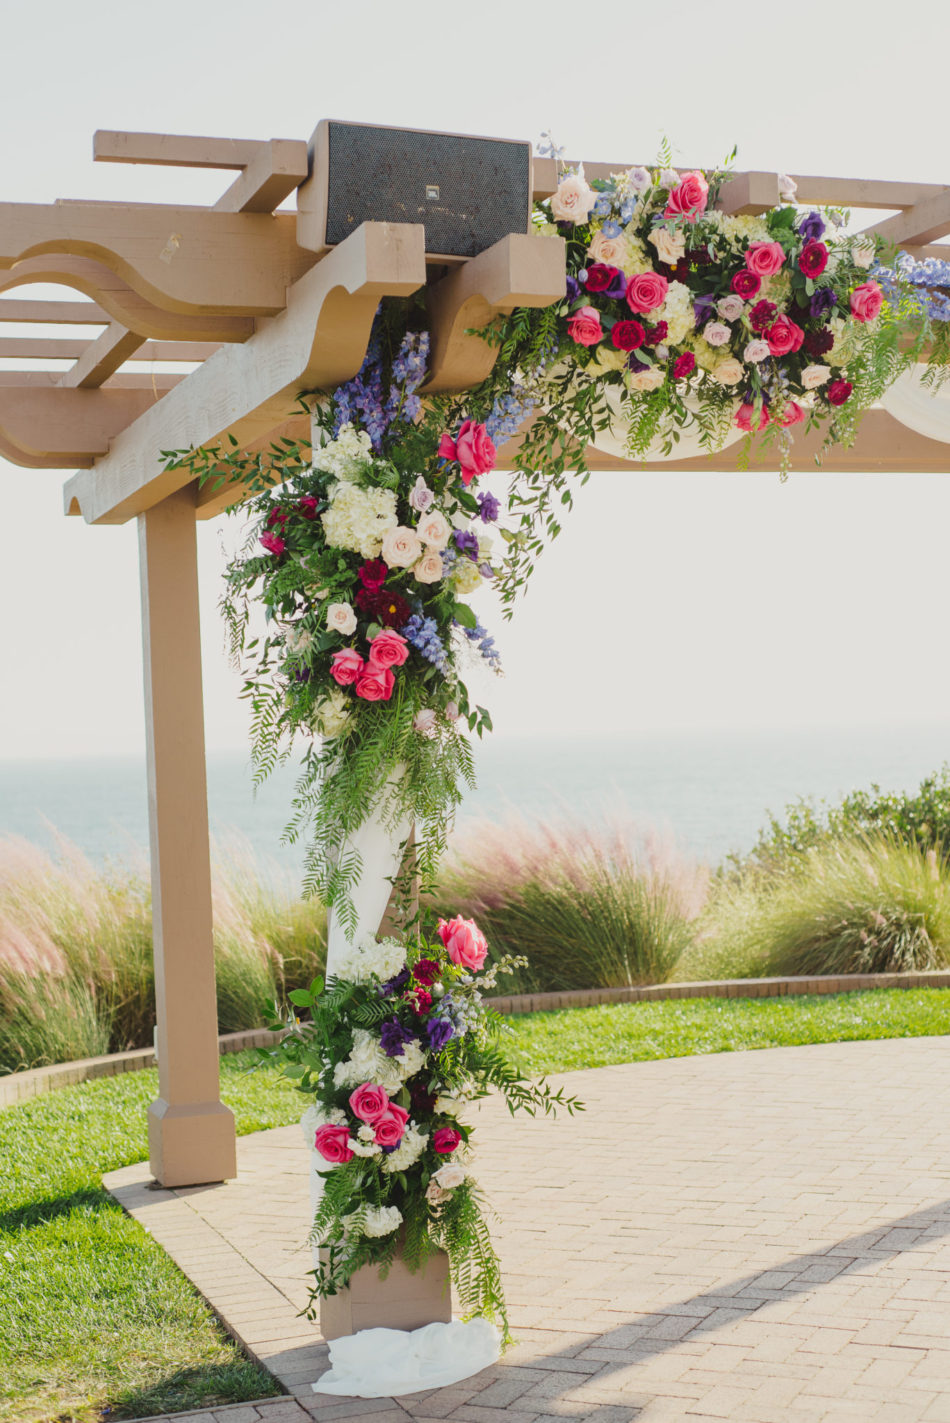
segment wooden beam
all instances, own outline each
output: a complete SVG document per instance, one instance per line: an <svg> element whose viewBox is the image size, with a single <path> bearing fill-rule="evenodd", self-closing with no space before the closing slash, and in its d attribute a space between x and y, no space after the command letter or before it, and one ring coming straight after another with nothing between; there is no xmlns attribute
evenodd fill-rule
<svg viewBox="0 0 950 1423"><path fill-rule="evenodd" d="M283 309L287 288L315 262L315 255L297 248L295 215L248 212L214 212L207 208L86 203L45 205L2 203L0 207L0 268L9 268L31 257L56 253L90 258L113 271L131 288L156 306L179 312L234 315L272 315Z"/></svg>
<svg viewBox="0 0 950 1423"><path fill-rule="evenodd" d="M422 390L427 394L465 389L478 384L488 376L497 356L497 348L473 333L486 327L497 313L507 313L518 307L543 307L561 299L565 293L565 244L558 238L511 234L457 268L427 290L431 334L430 373Z"/></svg>
<svg viewBox="0 0 950 1423"><path fill-rule="evenodd" d="M93 301L79 302L27 300L8 299L0 301L0 322L41 323L61 325L80 324L107 324L110 318L107 312Z"/></svg>
<svg viewBox="0 0 950 1423"><path fill-rule="evenodd" d="M0 337L0 359L15 359L77 360L84 355L91 343L84 338L56 338ZM175 361L200 364L218 349L220 343L206 342L166 342L146 340L125 359L138 362L153 361Z"/></svg>
<svg viewBox="0 0 950 1423"><path fill-rule="evenodd" d="M262 141L121 131L99 130L93 136L93 161L216 169L244 169L251 163L262 145Z"/></svg>
<svg viewBox="0 0 950 1423"><path fill-rule="evenodd" d="M97 390L68 389L59 385L60 373L36 372L0 372L0 436L8 459L20 466L66 468L81 466L89 468L97 455L107 455L113 440L127 426L154 407L183 376L115 376L118 384Z"/></svg>
<svg viewBox="0 0 950 1423"><path fill-rule="evenodd" d="M239 177L214 205L215 211L270 213L308 177L309 156L307 142L300 140L275 140L260 145L254 157Z"/></svg>
<svg viewBox="0 0 950 1423"><path fill-rule="evenodd" d="M868 230L878 234L887 241L900 245L907 243L925 245L950 233L950 188L945 188L924 198L905 211L871 226Z"/></svg>
<svg viewBox="0 0 950 1423"><path fill-rule="evenodd" d="M143 337L126 329L122 324L113 322L93 341L89 343L73 367L62 376L60 383L63 387L90 389L99 387L122 366L126 359L134 353L143 343Z"/></svg>
<svg viewBox="0 0 950 1423"><path fill-rule="evenodd" d="M155 451L201 446L232 434L242 446L265 435L291 415L300 392L331 388L355 375L362 363L379 298L411 294L425 282L424 229L418 224L365 223L316 265L287 294L287 308L242 345L224 346L167 397L114 439L109 454L99 459L93 472L77 474L65 487L66 509L76 500L87 523L123 523L190 481L188 470L156 470Z"/></svg>

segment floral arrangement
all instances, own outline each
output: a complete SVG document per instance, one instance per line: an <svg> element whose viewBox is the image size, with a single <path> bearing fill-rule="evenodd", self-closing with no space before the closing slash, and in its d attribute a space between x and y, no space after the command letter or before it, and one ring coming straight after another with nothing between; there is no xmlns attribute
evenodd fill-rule
<svg viewBox="0 0 950 1423"><path fill-rule="evenodd" d="M273 1026L289 1028L273 1055L310 1104L301 1120L305 1137L321 1161L324 1190L313 1224L312 1243L326 1247L311 1290L310 1315L320 1299L338 1292L361 1265L374 1264L386 1269L399 1251L411 1270L420 1268L435 1249L445 1249L464 1311L500 1321L507 1338L507 1320L497 1258L485 1222L480 1192L470 1170L472 1127L464 1121L466 1105L495 1088L503 1093L511 1110L580 1111L578 1100L521 1078L506 1061L500 1046L502 1023L483 1000L483 991L522 961L508 958L486 968L487 941L472 920L440 920L433 940L416 937L407 946L392 939L371 939L354 946L325 987L321 980L290 995L296 1007L310 1010L310 1021L282 1024L275 1004Z"/></svg>

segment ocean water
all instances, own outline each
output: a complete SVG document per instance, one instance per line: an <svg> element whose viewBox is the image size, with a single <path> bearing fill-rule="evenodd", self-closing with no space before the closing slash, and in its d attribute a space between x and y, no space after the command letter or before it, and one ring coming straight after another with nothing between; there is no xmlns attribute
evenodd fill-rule
<svg viewBox="0 0 950 1423"><path fill-rule="evenodd" d="M619 816L676 843L683 851L716 864L729 851L750 849L767 817L803 794L833 800L846 791L876 782L886 789L911 789L950 758L950 722L925 726L820 730L687 733L575 738L493 738L477 748L478 789L466 797L458 832L479 818L574 819L590 824ZM95 860L133 856L147 848L147 804L144 759L130 758L24 761L0 760L0 835L17 835L48 847L62 834ZM301 851L280 845L293 781L293 769L285 768L254 795L248 758L240 752L217 752L208 756L209 807L213 837L222 842L239 836L257 855L296 871Z"/></svg>

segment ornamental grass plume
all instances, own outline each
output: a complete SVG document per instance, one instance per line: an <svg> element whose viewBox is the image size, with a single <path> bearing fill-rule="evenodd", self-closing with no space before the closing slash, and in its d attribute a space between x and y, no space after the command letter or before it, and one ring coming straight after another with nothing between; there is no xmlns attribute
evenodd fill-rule
<svg viewBox="0 0 950 1423"><path fill-rule="evenodd" d="M711 903L697 951L686 962L706 969L706 976L723 976L722 967L728 964L731 976L869 973L929 970L950 967L950 873L938 851L923 851L889 836L872 835L858 839L829 839L810 848L773 873L757 872L722 881Z"/></svg>
<svg viewBox="0 0 950 1423"><path fill-rule="evenodd" d="M510 953L527 956L529 966L515 974L511 992L653 984L667 980L693 937L693 922L705 899L708 871L658 843L645 842L629 826L609 825L596 829L560 822L535 825L514 816L502 824L476 823L459 836L442 874L433 907L477 920L495 957Z"/></svg>
<svg viewBox="0 0 950 1423"><path fill-rule="evenodd" d="M95 866L74 846L58 836L54 854L16 837L0 837L0 1073L150 1045L155 1021L150 894L145 857ZM299 901L293 877L257 865L244 847L234 842L215 852L213 903L219 1031L225 1032L260 1026L264 1001L311 980L325 962L325 913L315 901Z"/></svg>

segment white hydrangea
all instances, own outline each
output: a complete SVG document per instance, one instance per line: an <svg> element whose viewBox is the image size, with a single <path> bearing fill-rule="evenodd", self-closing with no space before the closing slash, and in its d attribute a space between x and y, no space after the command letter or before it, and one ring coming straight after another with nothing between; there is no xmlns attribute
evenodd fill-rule
<svg viewBox="0 0 950 1423"><path fill-rule="evenodd" d="M357 431L351 423L342 426L335 439L314 450L312 458L313 467L333 474L342 479L350 478L361 470L372 458L372 447L370 437L366 432Z"/></svg>
<svg viewBox="0 0 950 1423"><path fill-rule="evenodd" d="M365 1157L373 1157L382 1153L382 1148L378 1144L362 1141L351 1137L348 1141L348 1147L356 1156Z"/></svg>
<svg viewBox="0 0 950 1423"><path fill-rule="evenodd" d="M666 321L668 325L667 341L669 345L679 345L695 330L695 321L691 291L685 284L674 281L669 286L666 299L662 308L656 314L656 319Z"/></svg>
<svg viewBox="0 0 950 1423"><path fill-rule="evenodd" d="M721 232L728 241L735 243L765 240L771 240L767 224L763 218L749 214L730 215L713 210L704 214L703 221Z"/></svg>
<svg viewBox="0 0 950 1423"><path fill-rule="evenodd" d="M371 936L367 936L357 944L349 946L333 971L335 977L352 981L359 984L365 984L374 976L381 981L386 981L400 972L406 961L406 950L404 945L391 938L377 939Z"/></svg>
<svg viewBox="0 0 950 1423"><path fill-rule="evenodd" d="M365 1029L355 1029L354 1044L349 1058L336 1064L334 1071L334 1085L338 1087L353 1087L368 1082L384 1087L391 1095L398 1091L406 1079L420 1071L425 1062L425 1053L416 1041L405 1044L402 1056L389 1057L383 1050L377 1036Z"/></svg>
<svg viewBox="0 0 950 1423"><path fill-rule="evenodd" d="M313 704L312 725L315 732L328 739L338 735L350 719L350 704L344 691L340 688L334 687L322 698Z"/></svg>
<svg viewBox="0 0 950 1423"><path fill-rule="evenodd" d="M435 1103L434 1111L439 1114L457 1117L462 1109L464 1103L457 1098L443 1094L438 1096Z"/></svg>
<svg viewBox="0 0 950 1423"><path fill-rule="evenodd" d="M454 590L463 595L475 592L482 584L482 576L476 564L466 557L459 560L452 572L450 581Z"/></svg>
<svg viewBox="0 0 950 1423"><path fill-rule="evenodd" d="M402 1214L397 1207L369 1207L366 1211L361 1233L368 1237L380 1237L390 1234L398 1228L403 1219Z"/></svg>
<svg viewBox="0 0 950 1423"><path fill-rule="evenodd" d="M358 552L364 558L371 559L379 556L386 531L397 526L396 495L393 490L376 487L363 488L342 480L331 488L330 495L330 507L320 516L328 546Z"/></svg>
<svg viewBox="0 0 950 1423"><path fill-rule="evenodd" d="M305 1110L300 1120L301 1131L308 1147L313 1149L315 1133L320 1126L327 1125L346 1125L346 1113L340 1109L326 1110L314 1102Z"/></svg>
<svg viewBox="0 0 950 1423"><path fill-rule="evenodd" d="M428 1134L418 1131L413 1123L408 1123L401 1142L395 1151L388 1154L383 1164L383 1170L390 1173L405 1170L414 1165L426 1148L429 1139Z"/></svg>
<svg viewBox="0 0 950 1423"><path fill-rule="evenodd" d="M638 220L635 216L629 225L624 229L629 255L624 267L625 273L629 276L637 275L654 270L654 259L649 253L644 243L636 234L636 228Z"/></svg>

